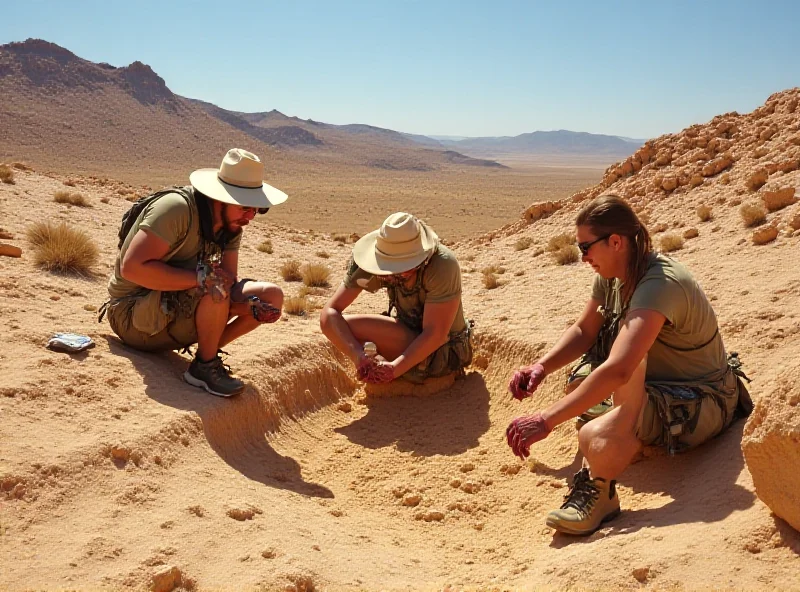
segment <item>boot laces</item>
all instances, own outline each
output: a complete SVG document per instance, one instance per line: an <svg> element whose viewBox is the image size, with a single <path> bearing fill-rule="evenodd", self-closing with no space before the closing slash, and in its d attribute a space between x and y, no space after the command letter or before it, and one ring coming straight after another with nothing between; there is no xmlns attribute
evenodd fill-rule
<svg viewBox="0 0 800 592"><path fill-rule="evenodd" d="M210 370L214 376L219 377L230 379L231 377L231 370L229 366L223 362L222 358L218 354L212 362L212 366Z"/></svg>
<svg viewBox="0 0 800 592"><path fill-rule="evenodd" d="M561 507L562 509L573 508L583 517L587 516L599 498L599 491L592 480L588 478L588 474L582 471L576 475L573 484L568 493L564 498L565 502Z"/></svg>

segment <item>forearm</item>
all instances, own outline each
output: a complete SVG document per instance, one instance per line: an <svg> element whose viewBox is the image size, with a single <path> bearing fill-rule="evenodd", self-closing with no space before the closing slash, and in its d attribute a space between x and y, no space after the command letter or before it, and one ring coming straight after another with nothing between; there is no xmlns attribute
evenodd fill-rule
<svg viewBox="0 0 800 592"><path fill-rule="evenodd" d="M551 374L561 368L574 361L587 351L592 345L596 336L586 335L577 325L573 325L565 331L556 343L538 362L543 365L547 374Z"/></svg>
<svg viewBox="0 0 800 592"><path fill-rule="evenodd" d="M355 337L341 312L333 308L323 309L321 327L323 333L334 345L338 349L350 358L354 363L358 363L359 358L363 355L363 349L362 345Z"/></svg>
<svg viewBox="0 0 800 592"><path fill-rule="evenodd" d="M421 362L427 357L433 353L447 341L447 335L442 335L433 331L423 329L423 330L409 345L404 352L393 361L394 370L395 376L400 376Z"/></svg>
<svg viewBox="0 0 800 592"><path fill-rule="evenodd" d="M125 267L122 271L123 278L150 290L179 291L198 287L196 271L177 268L160 261L149 261L138 265Z"/></svg>
<svg viewBox="0 0 800 592"><path fill-rule="evenodd" d="M551 405L541 413L550 429L581 414L591 407L598 404L610 396L615 390L626 382L625 376L617 369L612 366L602 365L595 370L573 391Z"/></svg>

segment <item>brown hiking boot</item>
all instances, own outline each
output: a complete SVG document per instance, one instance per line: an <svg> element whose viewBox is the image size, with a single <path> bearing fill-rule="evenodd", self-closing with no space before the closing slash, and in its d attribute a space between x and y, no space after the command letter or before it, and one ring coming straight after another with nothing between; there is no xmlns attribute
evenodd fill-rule
<svg viewBox="0 0 800 592"><path fill-rule="evenodd" d="M184 374L184 380L191 385L202 388L214 395L222 397L231 397L244 391L245 385L242 381L231 376L229 368L223 362L219 355L208 362L201 362L199 358L195 357L189 368Z"/></svg>
<svg viewBox="0 0 800 592"><path fill-rule="evenodd" d="M575 474L573 484L560 509L552 511L547 515L546 525L564 533L576 535L589 535L599 528L603 523L616 517L620 512L619 499L616 492L616 481L609 482L600 478L590 479L588 469L584 468Z"/></svg>

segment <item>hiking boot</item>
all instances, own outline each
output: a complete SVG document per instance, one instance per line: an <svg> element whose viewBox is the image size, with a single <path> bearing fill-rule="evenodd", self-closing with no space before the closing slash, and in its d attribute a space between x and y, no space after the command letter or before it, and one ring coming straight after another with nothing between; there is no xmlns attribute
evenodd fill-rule
<svg viewBox="0 0 800 592"><path fill-rule="evenodd" d="M616 481L609 482L600 478L590 479L588 468L584 468L575 475L573 484L560 509L552 511L547 515L546 525L564 533L576 535L589 535L599 528L602 524L620 514L620 505L616 490Z"/></svg>
<svg viewBox="0 0 800 592"><path fill-rule="evenodd" d="M203 362L196 356L183 376L185 381L194 386L202 388L214 395L222 397L229 397L240 393L246 388L242 381L231 376L229 369L218 355L208 362Z"/></svg>
<svg viewBox="0 0 800 592"><path fill-rule="evenodd" d="M584 425L590 421L599 417L611 410L613 406L612 400L609 398L590 408L582 414L576 419L576 429L580 429Z"/></svg>

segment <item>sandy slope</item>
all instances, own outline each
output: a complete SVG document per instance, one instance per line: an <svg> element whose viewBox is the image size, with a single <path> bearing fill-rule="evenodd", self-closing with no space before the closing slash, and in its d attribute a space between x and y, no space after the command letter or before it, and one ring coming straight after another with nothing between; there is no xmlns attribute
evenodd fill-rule
<svg viewBox="0 0 800 592"><path fill-rule="evenodd" d="M127 350L85 305L100 305L113 259L118 217L128 204L119 197L100 203L107 190L81 187L95 207L82 209L54 204L52 192L64 188L59 179L18 171L16 185L0 185L0 224L26 252L22 259L0 259L0 411L0 589L141 589L150 587L155 575L174 565L188 589L346 590L638 588L669 589L800 589L800 536L758 501L740 450L741 422L711 444L672 459L653 449L621 479L622 517L586 540L554 535L542 524L545 511L557 506L578 463L574 429L566 424L533 450L534 463L522 466L505 446L503 434L510 419L558 397L563 377L551 376L534 402L517 403L504 392L509 373L551 344L578 313L588 294L592 271L579 265L557 267L547 254L534 255L553 235L569 230L578 204L569 203L550 217L529 225L521 223L455 246L464 266L465 308L479 328L479 356L467 378L435 397L368 398L353 379L352 368L319 337L316 313L308 318L289 317L230 346L230 364L250 385L237 400L220 401L180 382L187 358L178 354L148 355ZM715 185L649 204L650 224L697 226L700 234L675 255L689 265L714 301L727 347L742 353L755 397L770 387L784 359L797 358L800 348L796 303L800 302L800 269L795 263L800 238L783 233L770 245L753 246L731 201L733 188ZM298 286L280 281L278 269L285 257L328 263L338 277L350 250L325 236L305 234L259 221L246 231L241 275L276 280L292 295ZM66 220L92 233L103 252L97 278L81 279L55 276L34 268L22 233L29 223L46 217ZM72 356L43 348L50 333L61 330L90 334L98 345L87 353ZM480 270L490 264L504 265L503 285L492 291L483 288ZM700 224L693 211L702 202L714 204L714 220ZM356 308L365 311L385 306L378 294L360 299ZM265 236L271 236L276 252L269 256L254 249ZM529 250L515 251L514 243L525 235L535 242ZM777 214L784 219L799 210L797 204ZM798 185L796 171L783 179Z"/></svg>

